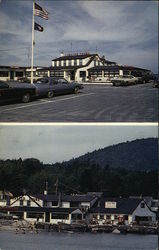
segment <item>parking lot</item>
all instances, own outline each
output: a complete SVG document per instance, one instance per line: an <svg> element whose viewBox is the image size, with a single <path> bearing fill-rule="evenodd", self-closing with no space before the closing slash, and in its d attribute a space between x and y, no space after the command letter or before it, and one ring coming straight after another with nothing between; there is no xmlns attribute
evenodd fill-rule
<svg viewBox="0 0 159 250"><path fill-rule="evenodd" d="M0 122L158 122L158 89L154 88L152 82L147 84L124 87L117 87L101 85L85 85L83 90L76 95L74 94L69 95L57 96L51 99L45 98L35 100L29 103L17 103L0 106Z"/></svg>

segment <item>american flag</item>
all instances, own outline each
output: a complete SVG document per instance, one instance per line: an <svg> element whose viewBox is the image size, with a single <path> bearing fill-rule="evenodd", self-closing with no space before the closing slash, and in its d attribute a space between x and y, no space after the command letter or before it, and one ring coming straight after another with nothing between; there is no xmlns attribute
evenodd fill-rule
<svg viewBox="0 0 159 250"><path fill-rule="evenodd" d="M49 13L43 8L37 4L35 2L34 15L35 15L47 20L49 19L48 15Z"/></svg>

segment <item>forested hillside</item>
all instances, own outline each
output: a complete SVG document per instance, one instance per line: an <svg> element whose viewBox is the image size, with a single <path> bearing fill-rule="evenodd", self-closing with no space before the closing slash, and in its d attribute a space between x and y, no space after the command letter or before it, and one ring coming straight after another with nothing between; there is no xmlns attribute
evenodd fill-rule
<svg viewBox="0 0 159 250"><path fill-rule="evenodd" d="M143 140L137 140L133 142L129 142L116 145L90 153L76 159L65 162L53 164L44 164L37 159L32 158L30 159L0 160L0 190L6 189L16 195L21 194L24 190L30 193L43 193L45 186L45 181L48 181L49 191L51 193L55 192L55 183L58 184L58 191L68 193L76 192L101 191L110 196L148 195L157 196L157 139L145 139Z"/></svg>
<svg viewBox="0 0 159 250"><path fill-rule="evenodd" d="M111 146L91 152L77 158L79 162L85 162L96 163L100 165L101 167L105 167L107 165L112 168L122 168L132 170L141 170L139 171L148 170L152 170L157 169L158 165L158 142L157 138L149 138L147 139L140 139L129 142L126 142Z"/></svg>

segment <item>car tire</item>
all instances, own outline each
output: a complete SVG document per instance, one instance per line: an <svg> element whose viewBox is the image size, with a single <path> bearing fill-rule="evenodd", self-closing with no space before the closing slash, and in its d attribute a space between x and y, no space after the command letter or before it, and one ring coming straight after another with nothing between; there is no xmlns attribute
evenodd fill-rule
<svg viewBox="0 0 159 250"><path fill-rule="evenodd" d="M30 100L30 93L25 93L22 97L22 102L24 103L28 103Z"/></svg>
<svg viewBox="0 0 159 250"><path fill-rule="evenodd" d="M74 92L74 94L77 94L79 92L79 88L77 87L75 87Z"/></svg>
<svg viewBox="0 0 159 250"><path fill-rule="evenodd" d="M53 98L54 96L54 92L53 91L49 91L47 95L48 98Z"/></svg>

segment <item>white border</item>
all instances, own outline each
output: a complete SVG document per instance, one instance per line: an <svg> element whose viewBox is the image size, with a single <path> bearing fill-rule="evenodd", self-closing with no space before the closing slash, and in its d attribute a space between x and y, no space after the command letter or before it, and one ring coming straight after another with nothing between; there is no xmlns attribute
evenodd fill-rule
<svg viewBox="0 0 159 250"><path fill-rule="evenodd" d="M158 122L19 122L2 122L1 124L0 122L0 126L64 126L62 125L67 126L158 126Z"/></svg>

